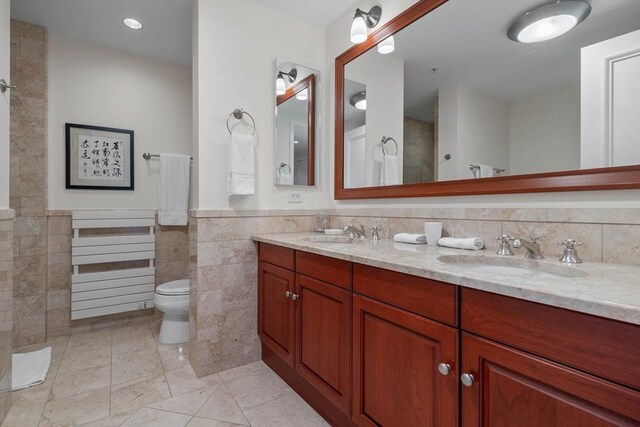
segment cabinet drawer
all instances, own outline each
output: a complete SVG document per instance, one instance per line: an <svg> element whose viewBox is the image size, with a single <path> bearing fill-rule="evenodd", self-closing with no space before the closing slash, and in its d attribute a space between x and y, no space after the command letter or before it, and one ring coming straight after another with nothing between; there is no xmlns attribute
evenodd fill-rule
<svg viewBox="0 0 640 427"><path fill-rule="evenodd" d="M457 289L454 285L364 265L358 264L353 264L353 287L356 292L407 310L417 314L453 325L457 325L456 306L456 295Z"/></svg>
<svg viewBox="0 0 640 427"><path fill-rule="evenodd" d="M545 305L471 289L462 289L462 325L463 329L494 340L628 386L640 388L640 335L640 327L634 325Z"/></svg>
<svg viewBox="0 0 640 427"><path fill-rule="evenodd" d="M294 270L294 250L292 249L260 242L259 251L259 257L260 261L267 262L290 270Z"/></svg>
<svg viewBox="0 0 640 427"><path fill-rule="evenodd" d="M347 261L300 251L296 251L296 272L346 289L351 289L350 270L350 263Z"/></svg>

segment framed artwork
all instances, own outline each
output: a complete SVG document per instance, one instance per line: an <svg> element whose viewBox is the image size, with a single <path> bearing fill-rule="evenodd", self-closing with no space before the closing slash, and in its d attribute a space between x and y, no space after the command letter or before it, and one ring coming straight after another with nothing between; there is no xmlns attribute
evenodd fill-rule
<svg viewBox="0 0 640 427"><path fill-rule="evenodd" d="M125 190L134 190L134 131L132 130L66 123L65 127L66 139L66 189Z"/></svg>

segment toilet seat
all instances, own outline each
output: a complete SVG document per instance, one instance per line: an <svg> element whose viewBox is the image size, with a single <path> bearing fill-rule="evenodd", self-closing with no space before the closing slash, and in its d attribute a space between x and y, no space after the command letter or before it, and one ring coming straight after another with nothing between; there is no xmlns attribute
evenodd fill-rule
<svg viewBox="0 0 640 427"><path fill-rule="evenodd" d="M180 280L176 280L165 283L158 286L155 291L157 295L174 296L188 295L189 291L189 279L181 279Z"/></svg>

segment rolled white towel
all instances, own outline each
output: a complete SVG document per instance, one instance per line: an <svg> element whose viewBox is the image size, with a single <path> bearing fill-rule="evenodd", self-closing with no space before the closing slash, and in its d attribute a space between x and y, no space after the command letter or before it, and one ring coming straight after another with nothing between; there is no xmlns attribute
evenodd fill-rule
<svg viewBox="0 0 640 427"><path fill-rule="evenodd" d="M459 238L445 237L438 240L438 245L441 246L460 249L473 250L480 250L484 247L484 243L482 239L478 238Z"/></svg>
<svg viewBox="0 0 640 427"><path fill-rule="evenodd" d="M426 244L426 236L427 235L423 234L400 233L394 235L394 241L403 243L418 244Z"/></svg>

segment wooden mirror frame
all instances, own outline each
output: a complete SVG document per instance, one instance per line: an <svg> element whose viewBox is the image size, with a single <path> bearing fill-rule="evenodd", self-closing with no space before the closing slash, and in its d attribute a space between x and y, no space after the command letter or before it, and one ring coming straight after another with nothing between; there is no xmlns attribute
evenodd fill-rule
<svg viewBox="0 0 640 427"><path fill-rule="evenodd" d="M308 117L307 121L308 131L308 153L307 182L306 186L315 186L315 100L315 94L316 78L314 74L310 74L309 76L302 80L297 84L291 87L282 95L277 96L276 101L276 106L280 105L300 92L305 89L307 89L308 97L307 101L308 105Z"/></svg>
<svg viewBox="0 0 640 427"><path fill-rule="evenodd" d="M446 196L549 192L599 190L635 189L640 188L640 165L601 168L507 176L477 179L468 179L387 186L352 188L344 188L344 66L375 46L381 41L411 24L443 4L448 0L420 0L412 6L369 35L365 42L353 46L335 59L335 162L334 166L335 184L334 200L400 198Z"/></svg>

